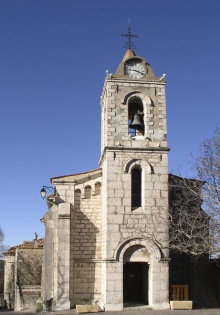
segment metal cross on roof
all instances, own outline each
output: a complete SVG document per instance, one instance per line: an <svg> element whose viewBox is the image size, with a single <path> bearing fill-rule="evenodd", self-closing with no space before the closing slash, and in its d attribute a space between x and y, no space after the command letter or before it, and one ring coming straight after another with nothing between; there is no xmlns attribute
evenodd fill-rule
<svg viewBox="0 0 220 315"><path fill-rule="evenodd" d="M135 43L130 40L134 37L138 37L138 35L135 35L131 33L130 20L128 22L128 33L126 34L121 34L121 36L124 36L128 37L128 41L125 42L124 48L135 49L136 49L135 45L133 44Z"/></svg>

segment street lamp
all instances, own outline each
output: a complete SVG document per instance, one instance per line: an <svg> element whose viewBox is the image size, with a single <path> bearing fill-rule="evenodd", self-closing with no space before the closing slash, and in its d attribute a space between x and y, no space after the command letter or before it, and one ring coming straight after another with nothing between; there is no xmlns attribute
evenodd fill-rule
<svg viewBox="0 0 220 315"><path fill-rule="evenodd" d="M44 200L45 199L47 195L47 191L49 191L53 193L55 196L56 194L56 188L54 187L47 186L43 186L41 190L40 191L41 196Z"/></svg>

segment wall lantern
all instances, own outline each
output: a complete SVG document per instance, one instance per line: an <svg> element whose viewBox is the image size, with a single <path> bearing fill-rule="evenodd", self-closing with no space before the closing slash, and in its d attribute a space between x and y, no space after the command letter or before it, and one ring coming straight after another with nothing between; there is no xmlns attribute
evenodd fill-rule
<svg viewBox="0 0 220 315"><path fill-rule="evenodd" d="M52 192L55 196L56 194L56 189L55 187L43 186L41 190L40 191L41 196L44 200L47 196L47 191Z"/></svg>

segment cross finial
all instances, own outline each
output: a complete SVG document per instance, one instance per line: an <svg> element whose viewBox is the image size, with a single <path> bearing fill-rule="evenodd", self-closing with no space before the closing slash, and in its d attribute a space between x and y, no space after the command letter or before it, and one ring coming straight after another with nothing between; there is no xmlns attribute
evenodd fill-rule
<svg viewBox="0 0 220 315"><path fill-rule="evenodd" d="M133 37L138 37L138 35L135 35L131 33L130 20L129 18L128 23L128 33L126 34L121 34L121 36L125 36L128 37L128 41L125 42L124 48L133 49L135 49L136 48L134 44L131 40Z"/></svg>

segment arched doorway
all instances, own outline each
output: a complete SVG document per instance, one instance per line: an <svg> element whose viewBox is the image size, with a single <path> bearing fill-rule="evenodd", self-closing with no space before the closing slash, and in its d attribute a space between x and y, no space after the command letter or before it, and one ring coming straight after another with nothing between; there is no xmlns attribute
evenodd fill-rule
<svg viewBox="0 0 220 315"><path fill-rule="evenodd" d="M140 245L135 245L130 247L125 251L123 259L123 301L124 305L135 304L148 304L148 287L149 289L148 280L149 265L148 263L150 254L144 246Z"/></svg>

